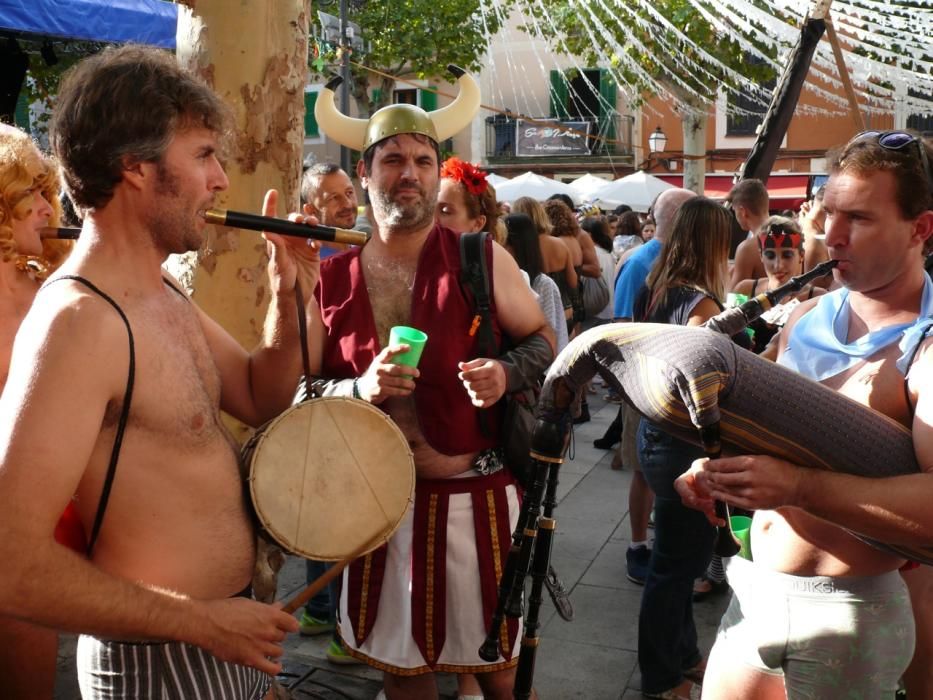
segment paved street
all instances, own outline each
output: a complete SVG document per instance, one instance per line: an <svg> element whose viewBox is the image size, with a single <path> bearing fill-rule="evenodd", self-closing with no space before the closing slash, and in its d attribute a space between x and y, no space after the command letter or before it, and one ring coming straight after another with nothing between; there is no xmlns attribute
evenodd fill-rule
<svg viewBox="0 0 933 700"><path fill-rule="evenodd" d="M642 589L625 578L625 550L630 537L627 502L631 471L611 471L611 453L593 448L593 439L600 437L617 412L617 406L603 403L601 393L590 396L592 420L576 428L573 456L561 469L553 563L571 594L576 619L569 624L557 616L548 598L542 610L542 628L534 683L542 700L586 699L591 700L634 700L641 697L636 657L638 608ZM380 674L366 667L337 667L325 659L326 639L293 637L287 644L285 683L297 686L295 697L372 700L381 688ZM696 615L703 652L708 651L726 601L723 597L697 604ZM65 700L78 699L73 667L73 639L63 641L56 697ZM283 596L303 586L304 562L291 558L279 580ZM441 688L445 698L455 698L456 685L451 676L444 676Z"/></svg>

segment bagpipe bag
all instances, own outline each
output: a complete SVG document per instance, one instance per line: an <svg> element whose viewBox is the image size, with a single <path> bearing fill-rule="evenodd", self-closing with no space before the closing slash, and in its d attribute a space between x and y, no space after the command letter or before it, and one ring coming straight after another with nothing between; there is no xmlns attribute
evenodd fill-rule
<svg viewBox="0 0 933 700"><path fill-rule="evenodd" d="M580 335L561 352L548 371L536 413L544 421L558 422L574 398L578 398L587 382L598 374L640 414L674 436L700 446L699 429L718 424L724 454L762 454L784 459L802 466L878 478L919 472L911 431L899 423L831 389L736 346L727 336L704 328L642 323L620 323L600 326ZM922 547L880 543L854 533L872 545L923 563L933 564L933 545Z"/></svg>

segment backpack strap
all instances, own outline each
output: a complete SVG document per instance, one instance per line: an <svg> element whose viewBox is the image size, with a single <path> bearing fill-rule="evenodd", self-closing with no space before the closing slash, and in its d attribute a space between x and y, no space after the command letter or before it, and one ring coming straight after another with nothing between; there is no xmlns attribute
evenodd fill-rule
<svg viewBox="0 0 933 700"><path fill-rule="evenodd" d="M490 290L486 257L484 253L487 232L462 233L459 240L461 264L461 284L470 290L474 303L475 316L469 334L474 335L478 333L478 348L479 356L494 358L499 356L499 349L496 342L492 324Z"/></svg>
<svg viewBox="0 0 933 700"><path fill-rule="evenodd" d="M127 329L129 348L129 362L127 382L111 455L87 547L86 556L90 559L100 531L112 488L117 464L128 419L132 399L135 376L135 348L134 339L128 319L123 311L112 298L85 278L75 275L64 275L50 280L43 285L43 289L51 284L64 280L71 280L82 284L107 302L117 311Z"/></svg>
<svg viewBox="0 0 933 700"><path fill-rule="evenodd" d="M470 290L473 300L475 314L469 332L471 336L478 333L477 346L478 357L498 358L499 353L492 326L488 271L484 253L487 231L462 233L459 240L461 272L460 283L464 287ZM480 431L487 436L491 433L488 421L489 417L485 411L479 411Z"/></svg>

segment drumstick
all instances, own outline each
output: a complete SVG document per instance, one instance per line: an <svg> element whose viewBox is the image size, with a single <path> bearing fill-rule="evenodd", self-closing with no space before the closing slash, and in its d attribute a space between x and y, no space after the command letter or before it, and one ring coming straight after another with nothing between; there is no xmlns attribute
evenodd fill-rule
<svg viewBox="0 0 933 700"><path fill-rule="evenodd" d="M347 558L337 562L284 605L282 610L288 613L293 613L311 599L341 573L353 561L362 556L384 538L380 535L375 539L369 542Z"/></svg>

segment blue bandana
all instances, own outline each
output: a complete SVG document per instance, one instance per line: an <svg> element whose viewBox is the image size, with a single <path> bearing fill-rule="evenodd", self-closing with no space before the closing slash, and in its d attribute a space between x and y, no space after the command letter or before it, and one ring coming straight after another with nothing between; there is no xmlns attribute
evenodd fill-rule
<svg viewBox="0 0 933 700"><path fill-rule="evenodd" d="M919 317L911 322L888 326L866 334L850 343L846 343L850 315L849 290L844 288L821 296L816 306L798 320L792 332L787 350L781 357L780 364L818 381L837 375L899 340L901 355L896 364L901 373L907 373L910 352L920 340L924 332L933 325L933 283L928 275L924 275L924 284ZM801 349L795 352L795 346Z"/></svg>

